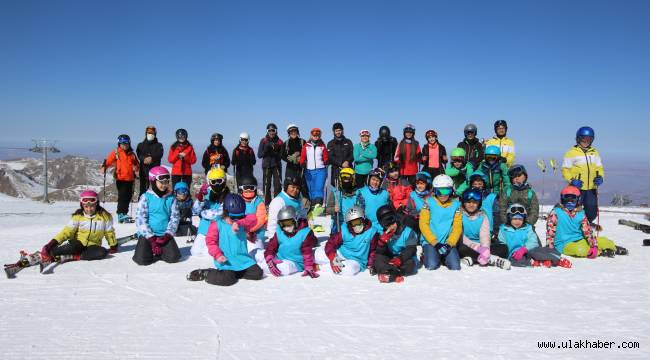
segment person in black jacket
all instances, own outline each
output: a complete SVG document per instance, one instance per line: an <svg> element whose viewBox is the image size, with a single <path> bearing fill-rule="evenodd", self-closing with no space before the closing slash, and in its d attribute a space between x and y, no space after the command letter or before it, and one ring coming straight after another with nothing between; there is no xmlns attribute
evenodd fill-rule
<svg viewBox="0 0 650 360"><path fill-rule="evenodd" d="M336 122L332 128L334 138L328 142L327 146L328 156L328 162L331 166L331 174L330 178L332 186L336 186L336 179L338 178L340 169L346 167L352 167L354 162L353 147L353 143L344 136L344 130L343 126L340 122Z"/></svg>
<svg viewBox="0 0 650 360"><path fill-rule="evenodd" d="M406 214L398 214L391 205L384 205L377 210L377 217L382 229L380 237L375 250L374 266L374 270L378 275L379 282L402 282L405 276L413 275L416 271L416 263L415 259L417 251L416 247L419 237L418 232L413 229L414 224L414 220Z"/></svg>
<svg viewBox="0 0 650 360"><path fill-rule="evenodd" d="M464 149L466 153L466 161L472 164L473 168L477 170L479 162L483 161L484 155L484 151L482 142L477 138L477 129L476 125L472 124L465 125L464 132L465 138L460 142L458 143L457 147Z"/></svg>
<svg viewBox="0 0 650 360"><path fill-rule="evenodd" d="M267 135L261 139L258 149L258 158L262 159L264 200L267 207L273 198L277 196L282 191L282 171L281 156L283 145L282 141L277 134L277 126L273 123L267 124ZM271 195L271 184L273 181L273 192Z"/></svg>
<svg viewBox="0 0 650 360"><path fill-rule="evenodd" d="M156 127L152 125L146 126L145 135L145 139L137 145L136 154L140 162L139 173L139 194L138 198L147 191L149 185L149 181L146 181L150 169L157 166L160 166L164 151L163 145L159 143L156 136L157 132Z"/></svg>
<svg viewBox="0 0 650 360"><path fill-rule="evenodd" d="M379 138L375 141L375 145L377 149L378 168L379 167L386 169L387 167L392 161L398 145L397 139L391 135L390 128L387 126L381 126L379 130Z"/></svg>
<svg viewBox="0 0 650 360"><path fill-rule="evenodd" d="M218 133L212 133L210 140L210 145L208 146L203 154L202 161L202 165L204 169L206 175L210 169L217 166L221 167L226 173L230 165L230 157L226 149L222 144L223 140L222 134Z"/></svg>
<svg viewBox="0 0 650 360"><path fill-rule="evenodd" d="M245 132L240 134L240 141L238 146L233 151L231 162L235 169L235 174L237 185L241 184L241 179L246 176L254 177L254 166L256 163L256 159L254 151L249 145L249 134Z"/></svg>
<svg viewBox="0 0 650 360"><path fill-rule="evenodd" d="M299 178L304 185L303 172L303 168L300 164L300 156L305 140L300 137L299 129L297 125L293 124L289 124L287 127L288 140L282 146L281 156L282 160L286 162L285 174L285 178ZM308 196L306 185L301 187L301 192L305 198Z"/></svg>
<svg viewBox="0 0 650 360"><path fill-rule="evenodd" d="M434 130L428 130L425 135L427 142L422 148L421 162L422 164L422 170L430 174L432 179L439 175L444 173L448 159L445 147L438 142L438 133Z"/></svg>

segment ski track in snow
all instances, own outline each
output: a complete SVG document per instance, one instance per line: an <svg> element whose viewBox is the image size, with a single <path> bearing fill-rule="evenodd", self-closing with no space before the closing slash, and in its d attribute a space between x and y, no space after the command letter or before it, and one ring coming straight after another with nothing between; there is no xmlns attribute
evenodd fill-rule
<svg viewBox="0 0 650 360"><path fill-rule="evenodd" d="M649 273L650 248L641 247L642 240L650 235L616 224L620 217L648 224L641 214L619 214L602 212L601 221L605 229L602 233L630 250L630 256L595 260L573 259L573 269L515 269L508 271L492 268L473 267L459 272L422 270L401 284L381 284L366 272L352 278L343 278L324 273L316 280L297 275L286 278L267 278L258 282L243 280L229 288L212 286L204 282L188 282L184 277L190 270L213 266L208 258L183 258L179 264L157 263L147 267L137 266L131 259L135 241L125 244L115 256L102 261L65 263L55 268L52 274L40 275L37 267L24 269L13 279L0 279L0 320L4 327L0 335L0 359L46 358L51 359L253 359L264 358L329 359L536 358L650 358L650 302ZM15 262L21 249L36 251L64 226L77 204L63 202L50 205L2 197L0 205L0 255L5 263ZM562 341L567 340L638 341L641 349L539 350L537 341ZM134 231L134 224L116 224L117 236L124 236ZM178 238L179 247L186 248L185 238ZM115 211L115 204L108 204L108 210ZM544 234L540 223L537 231Z"/></svg>

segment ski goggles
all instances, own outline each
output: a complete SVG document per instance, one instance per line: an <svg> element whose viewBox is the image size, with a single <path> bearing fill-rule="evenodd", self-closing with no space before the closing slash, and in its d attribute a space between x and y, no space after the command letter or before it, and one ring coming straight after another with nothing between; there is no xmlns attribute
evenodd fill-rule
<svg viewBox="0 0 650 360"><path fill-rule="evenodd" d="M486 161L489 162L496 162L498 159L499 158L495 155L486 155L485 158Z"/></svg>
<svg viewBox="0 0 650 360"><path fill-rule="evenodd" d="M158 181L162 183L167 183L169 182L171 178L169 174L160 174L162 175L157 175L154 177L156 181Z"/></svg>
<svg viewBox="0 0 650 360"><path fill-rule="evenodd" d="M464 200L467 201L472 201L481 202L482 200L482 196L479 192L475 191L471 191L463 195Z"/></svg>
<svg viewBox="0 0 650 360"><path fill-rule="evenodd" d="M98 202L97 198L93 197L87 197L85 198L81 198L80 201L82 204L87 205L93 205Z"/></svg>
<svg viewBox="0 0 650 360"><path fill-rule="evenodd" d="M220 185L224 184L226 180L223 178L219 178L215 179L209 179L208 181L211 186Z"/></svg>
<svg viewBox="0 0 650 360"><path fill-rule="evenodd" d="M524 207L519 206L515 206L510 208L509 211L510 216L520 215L525 217L526 215L526 211Z"/></svg>
<svg viewBox="0 0 650 360"><path fill-rule="evenodd" d="M452 157L451 160L452 162L456 162L461 163L465 161L464 157Z"/></svg>
<svg viewBox="0 0 650 360"><path fill-rule="evenodd" d="M180 190L176 190L175 193L177 195L185 195L185 196L189 194L189 190L187 189L178 189Z"/></svg>
<svg viewBox="0 0 650 360"><path fill-rule="evenodd" d="M124 137L120 137L119 139L118 137L118 144L130 144L130 139Z"/></svg>
<svg viewBox="0 0 650 360"><path fill-rule="evenodd" d="M440 196L451 195L453 192L453 188L447 187L443 188L436 188L435 191L435 195Z"/></svg>
<svg viewBox="0 0 650 360"><path fill-rule="evenodd" d="M295 226L295 220L293 219L287 219L283 220L279 220L278 223L279 224L281 228L283 228L291 226Z"/></svg>
<svg viewBox="0 0 650 360"><path fill-rule="evenodd" d="M243 142L247 142L250 140L246 138L240 138L240 141Z"/></svg>
<svg viewBox="0 0 650 360"><path fill-rule="evenodd" d="M577 195L572 194L568 194L566 195L562 195L561 199L563 203L570 202L577 202L579 198Z"/></svg>
<svg viewBox="0 0 650 360"><path fill-rule="evenodd" d="M237 188L242 191L255 191L257 190L257 186L253 185L242 185Z"/></svg>
<svg viewBox="0 0 650 360"><path fill-rule="evenodd" d="M348 224L353 227L359 226L364 224L364 219L362 218L355 218L357 219L353 219L349 221L348 220Z"/></svg>

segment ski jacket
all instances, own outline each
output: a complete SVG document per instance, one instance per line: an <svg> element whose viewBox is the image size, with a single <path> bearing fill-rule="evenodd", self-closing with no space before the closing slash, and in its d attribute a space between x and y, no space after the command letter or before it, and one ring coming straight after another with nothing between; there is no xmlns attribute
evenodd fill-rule
<svg viewBox="0 0 650 360"><path fill-rule="evenodd" d="M233 150L233 154L231 160L232 165L234 166L237 174L247 174L252 175L254 171L254 166L256 163L256 159L254 151L249 145L244 148L238 146Z"/></svg>
<svg viewBox="0 0 650 360"><path fill-rule="evenodd" d="M449 199L446 203L442 203L434 196L428 198L425 205L420 212L419 223L419 227L422 235L427 243L433 246L440 242L455 246L462 235L462 215L460 209L460 202Z"/></svg>
<svg viewBox="0 0 650 360"><path fill-rule="evenodd" d="M366 144L360 143L355 144L353 149L354 165L355 174L366 175L373 169L374 161L377 155L377 149L374 144L368 143Z"/></svg>
<svg viewBox="0 0 650 360"><path fill-rule="evenodd" d="M511 258L514 253L515 252L522 247L526 247L528 251L539 247L539 241L537 236L531 225L527 224L518 229L502 224L500 227L498 235L498 241L502 244L507 245L508 249L508 258Z"/></svg>
<svg viewBox="0 0 650 360"><path fill-rule="evenodd" d="M597 247L598 243L597 239L582 208L578 208L573 211L569 211L562 206L558 204L549 212L547 219L547 233L546 238L548 247L557 249L558 252L562 253L565 246L569 243L586 239L591 247Z"/></svg>
<svg viewBox="0 0 650 360"><path fill-rule="evenodd" d="M142 175L147 175L150 169L156 166L160 166L164 151L163 145L156 138L152 141L144 140L137 145L136 152L138 158L140 162L140 166ZM148 156L152 158L152 162L149 164L144 164L144 159Z"/></svg>
<svg viewBox="0 0 650 360"><path fill-rule="evenodd" d="M207 234L209 223L214 220L213 215L217 212L221 212L223 200L229 191L225 190L219 195L214 192L211 187L208 187L208 193L203 197L203 201L195 200L192 210L194 214L200 215L200 219L198 229L198 233L203 235Z"/></svg>
<svg viewBox="0 0 650 360"><path fill-rule="evenodd" d="M353 260L359 263L363 272L368 267L373 266L374 262L375 251L379 239L379 235L377 227L373 226L370 221L366 221L364 229L360 234L353 234L348 225L342 225L341 231L330 236L325 246L325 253L330 260L339 254L346 259Z"/></svg>
<svg viewBox="0 0 650 360"><path fill-rule="evenodd" d="M168 161L172 164L172 168L171 175L192 175L192 165L196 163L197 160L195 152L192 146L188 141L183 143L176 143L170 147L170 151L168 155ZM181 159L178 155L183 152L186 155Z"/></svg>
<svg viewBox="0 0 650 360"><path fill-rule="evenodd" d="M424 169L439 169L444 168L447 163L448 158L447 157L446 148L442 144L438 143L433 145L428 143L422 148L421 161Z"/></svg>
<svg viewBox="0 0 650 360"><path fill-rule="evenodd" d="M539 201L535 192L528 183L523 186L519 188L512 186L504 191L501 195L499 202L500 206L500 217L502 223L506 223L507 217L507 210L510 205L517 203L523 205L527 212L526 222L534 227L539 217Z"/></svg>
<svg viewBox="0 0 650 360"><path fill-rule="evenodd" d="M325 168L329 161L329 157L328 152L322 140L318 140L315 144L310 141L306 142L303 146L301 152L300 160L300 164L309 170L313 170L318 169Z"/></svg>
<svg viewBox="0 0 650 360"><path fill-rule="evenodd" d="M500 162L500 161L493 166L491 166L483 160L478 167L477 170L482 172L486 176L483 178L487 180L485 186L499 197L504 191L508 191L511 187L510 179L508 173L508 168L506 164Z"/></svg>
<svg viewBox="0 0 650 360"><path fill-rule="evenodd" d="M348 139L344 135L339 138L335 138L331 140L327 143L327 150L329 162L333 167L337 168L341 168L343 163L347 161L351 167L354 160L353 149L353 143Z"/></svg>
<svg viewBox="0 0 650 360"><path fill-rule="evenodd" d="M116 169L114 175L115 179L122 181L134 181L136 172L139 172L139 166L140 164L135 154L131 149L125 151L120 147L118 147L108 154L105 161L106 169L114 165Z"/></svg>
<svg viewBox="0 0 650 360"><path fill-rule="evenodd" d="M290 138L286 141L282 147L281 158L287 163L286 168L288 170L292 170L294 174L301 172L300 158L303 147L305 143L304 139L298 137L294 139Z"/></svg>
<svg viewBox="0 0 650 360"><path fill-rule="evenodd" d="M400 175L405 176L411 176L416 174L419 170L419 162L421 155L421 149L417 140L413 139L408 140L403 138L396 149L393 159L400 167Z"/></svg>
<svg viewBox="0 0 650 360"><path fill-rule="evenodd" d="M581 190L592 190L596 188L593 181L595 177L599 175L604 178L604 170L601 158L598 151L594 148L590 147L586 150L577 145L567 151L564 156L562 167L562 174L564 179L570 183L572 179L579 179L583 181L583 185Z"/></svg>
<svg viewBox="0 0 650 360"><path fill-rule="evenodd" d="M206 149L203 154L202 159L202 166L206 175L212 167L220 166L226 173L230 165L230 157L225 147L221 145L217 146L210 144Z"/></svg>
<svg viewBox="0 0 650 360"><path fill-rule="evenodd" d="M384 168L391 162L392 162L398 145L397 139L391 135L387 137L380 137L375 141L375 145L377 149L377 154L378 166Z"/></svg>
<svg viewBox="0 0 650 360"><path fill-rule="evenodd" d="M386 178L386 180L383 185L383 186L388 192L390 200L392 204L395 209L399 209L400 207L405 208L408 203L409 197L412 191L412 188L406 179L394 179Z"/></svg>
<svg viewBox="0 0 650 360"><path fill-rule="evenodd" d="M176 201L171 192L160 198L154 191L150 189L140 197L136 213L136 225L139 235L148 238L155 236L161 236L167 233L172 236L175 235L180 219L180 215Z"/></svg>
<svg viewBox="0 0 650 360"><path fill-rule="evenodd" d="M77 213L73 214L69 222L54 238L58 243L62 243L68 240L79 240L85 248L92 245L101 246L103 237L105 237L109 246L113 246L117 245L112 216L107 211L101 211L92 216Z"/></svg>
<svg viewBox="0 0 650 360"><path fill-rule="evenodd" d="M466 161L472 164L475 169L479 163L484 159L484 150L483 146L480 141L476 137L472 140L465 139L458 143L457 147L464 149L466 153Z"/></svg>
<svg viewBox="0 0 650 360"><path fill-rule="evenodd" d="M267 135L261 139L258 149L258 158L262 159L262 168L264 169L268 168L281 167L281 155L284 142L280 138L276 136L272 138Z"/></svg>
<svg viewBox="0 0 650 360"><path fill-rule="evenodd" d="M313 248L317 246L318 241L308 224L304 223L293 235L288 234L282 230L276 232L269 241L264 254L265 258L269 256L276 257L280 260L288 260L295 263L299 271L303 271L306 268L313 268L315 263L314 258Z"/></svg>
<svg viewBox="0 0 650 360"><path fill-rule="evenodd" d="M209 254L215 259L214 264L217 269L222 270L239 271L244 270L256 264L255 260L248 253L246 234L256 222L255 215L247 215L246 217L237 221L239 227L237 232L232 231L232 222L219 217L214 221L211 222L205 239ZM225 263L219 263L216 259L223 255L227 258Z"/></svg>
<svg viewBox="0 0 650 360"><path fill-rule="evenodd" d="M454 183L454 187L455 193L459 195L463 193L469 186L469 179L471 175L474 171L474 169L471 163L467 163L463 168L459 169L455 168L451 163L446 166L445 170L445 174L451 177Z"/></svg>
<svg viewBox="0 0 650 360"><path fill-rule="evenodd" d="M510 167L514 164L515 156L515 148L514 141L507 137L500 138L496 135L491 138L485 141L485 145L484 148L487 148L489 146L496 146L500 148L501 153L501 157L505 159L507 166Z"/></svg>

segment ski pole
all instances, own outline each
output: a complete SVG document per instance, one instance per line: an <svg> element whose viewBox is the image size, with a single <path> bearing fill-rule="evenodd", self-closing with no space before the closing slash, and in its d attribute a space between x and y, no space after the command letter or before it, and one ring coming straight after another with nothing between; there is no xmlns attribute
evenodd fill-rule
<svg viewBox="0 0 650 360"><path fill-rule="evenodd" d="M336 188L334 192L334 198L336 206L338 206L339 210L335 212L335 217L337 229L337 231L341 232L340 225L340 217L339 217L341 209L340 196L339 179L337 179L339 178L335 179Z"/></svg>
<svg viewBox="0 0 650 360"><path fill-rule="evenodd" d="M596 203L597 217L597 224L596 229L597 233L597 237L599 236L599 232L601 227L600 224L600 215L599 202L598 195L599 197L598 185L594 184L595 186ZM596 177L599 177L599 171L596 171Z"/></svg>
<svg viewBox="0 0 650 360"><path fill-rule="evenodd" d="M107 172L106 165L106 161L105 158L102 164L103 170L103 202L106 203L106 170Z"/></svg>

